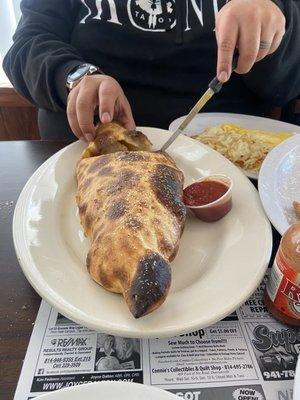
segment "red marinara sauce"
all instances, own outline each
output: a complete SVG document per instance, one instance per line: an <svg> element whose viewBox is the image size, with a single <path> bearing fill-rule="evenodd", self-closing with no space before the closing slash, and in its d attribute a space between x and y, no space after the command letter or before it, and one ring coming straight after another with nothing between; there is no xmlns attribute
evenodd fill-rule
<svg viewBox="0 0 300 400"><path fill-rule="evenodd" d="M187 187L184 191L183 199L185 204L188 206L202 206L213 202L217 200L223 196L229 189L227 185L219 181L210 180L203 181L197 182Z"/></svg>
<svg viewBox="0 0 300 400"><path fill-rule="evenodd" d="M232 208L232 197L231 193L232 183L229 177L220 176L217 178L209 177L201 180L191 185L184 189L183 199L185 204L194 214L199 219L206 222L214 222L224 217Z"/></svg>

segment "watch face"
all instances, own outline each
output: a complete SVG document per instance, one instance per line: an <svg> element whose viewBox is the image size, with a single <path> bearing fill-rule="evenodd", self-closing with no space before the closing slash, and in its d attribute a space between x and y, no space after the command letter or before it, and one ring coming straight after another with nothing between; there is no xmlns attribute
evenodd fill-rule
<svg viewBox="0 0 300 400"><path fill-rule="evenodd" d="M74 81L78 80L79 79L85 75L89 70L90 66L86 64L83 64L76 68L76 70L70 73L69 78L69 80Z"/></svg>

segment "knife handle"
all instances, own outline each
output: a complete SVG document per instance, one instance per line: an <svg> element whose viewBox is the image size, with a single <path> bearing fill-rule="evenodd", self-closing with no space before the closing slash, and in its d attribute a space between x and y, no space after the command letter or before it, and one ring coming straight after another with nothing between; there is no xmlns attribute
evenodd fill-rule
<svg viewBox="0 0 300 400"><path fill-rule="evenodd" d="M216 76L209 84L209 87L214 93L218 93L221 89L223 85L223 82L220 82ZM234 53L232 63L232 71L233 71L237 68L239 55L238 51L236 50Z"/></svg>

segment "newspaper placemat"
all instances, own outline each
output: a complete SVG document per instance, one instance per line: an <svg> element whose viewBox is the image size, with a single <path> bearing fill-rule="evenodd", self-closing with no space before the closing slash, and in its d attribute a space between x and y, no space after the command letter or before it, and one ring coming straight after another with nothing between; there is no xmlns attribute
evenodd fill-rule
<svg viewBox="0 0 300 400"><path fill-rule="evenodd" d="M63 388L104 380L117 380L142 383L156 386L176 394L185 400L292 400L294 375L298 354L300 350L300 329L292 329L277 322L268 313L263 304L264 281L247 302L234 313L213 326L173 338L144 340L116 337L93 331L67 319L46 303L42 301L25 359L14 400L28 400L42 394Z"/></svg>

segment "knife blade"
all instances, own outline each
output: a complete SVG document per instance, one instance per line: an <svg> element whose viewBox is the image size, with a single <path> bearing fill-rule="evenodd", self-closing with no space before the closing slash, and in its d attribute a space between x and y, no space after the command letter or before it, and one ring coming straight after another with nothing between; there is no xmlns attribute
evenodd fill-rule
<svg viewBox="0 0 300 400"><path fill-rule="evenodd" d="M209 84L206 91L190 111L187 116L182 122L177 129L165 143L161 148L160 151L165 151L175 140L184 130L204 106L211 98L212 96L220 91L223 85L223 83L219 81L216 76ZM238 54L239 53L235 52L232 63L232 70L236 69L238 61Z"/></svg>

